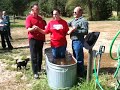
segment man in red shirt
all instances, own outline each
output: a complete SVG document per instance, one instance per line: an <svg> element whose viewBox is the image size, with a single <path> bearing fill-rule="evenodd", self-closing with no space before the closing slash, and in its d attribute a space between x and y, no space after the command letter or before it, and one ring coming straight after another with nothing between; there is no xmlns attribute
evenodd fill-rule
<svg viewBox="0 0 120 90"><path fill-rule="evenodd" d="M39 9L38 4L33 4L35 5L31 6L31 12L32 12L31 14L27 16L26 21L26 27L28 31L28 35L30 50L31 56L32 68L35 80L36 79L40 78L39 77L38 72L42 71L41 70L42 60L42 54L43 44L45 40L45 35L39 32L34 26L34 25L39 27L40 28L45 29L45 25L44 21L40 15L39 17Z"/></svg>
<svg viewBox="0 0 120 90"><path fill-rule="evenodd" d="M51 37L50 35L51 39L51 45L53 57L55 61L54 63L56 63L56 60L59 60L60 61L65 59L65 56L67 44L66 35L69 29L66 21L62 19L61 19L60 15L60 11L58 9L54 9L56 10L53 10L53 19L50 21L49 22L46 27L45 30L45 31L40 28L36 27L36 26L34 27L38 28L38 29L41 33L46 34L50 33ZM60 64L59 62L58 64Z"/></svg>

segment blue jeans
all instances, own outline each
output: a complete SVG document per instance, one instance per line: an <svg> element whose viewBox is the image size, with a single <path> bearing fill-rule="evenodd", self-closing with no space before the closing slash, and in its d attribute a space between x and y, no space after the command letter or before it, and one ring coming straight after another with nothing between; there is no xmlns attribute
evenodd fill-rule
<svg viewBox="0 0 120 90"><path fill-rule="evenodd" d="M33 74L36 74L41 71L42 60L42 56L43 44L44 41L34 39L30 39L29 42L30 50L31 56L31 60L32 66Z"/></svg>
<svg viewBox="0 0 120 90"><path fill-rule="evenodd" d="M77 61L77 73L81 75L84 74L84 57L83 46L83 42L79 40L73 40L72 42L72 46L73 54Z"/></svg>
<svg viewBox="0 0 120 90"><path fill-rule="evenodd" d="M63 46L59 47L52 47L52 52L54 60L55 59L60 59L58 58L62 59L60 58L65 58L66 48L66 46Z"/></svg>

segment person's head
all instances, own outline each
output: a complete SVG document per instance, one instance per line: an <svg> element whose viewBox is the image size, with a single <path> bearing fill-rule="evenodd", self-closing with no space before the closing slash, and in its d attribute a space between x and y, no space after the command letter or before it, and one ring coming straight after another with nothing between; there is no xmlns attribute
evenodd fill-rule
<svg viewBox="0 0 120 90"><path fill-rule="evenodd" d="M73 14L73 16L76 18L80 18L78 17L82 16L83 12L82 8L79 6L75 8Z"/></svg>
<svg viewBox="0 0 120 90"><path fill-rule="evenodd" d="M2 14L5 15L6 15L6 11L3 11Z"/></svg>
<svg viewBox="0 0 120 90"><path fill-rule="evenodd" d="M53 19L58 20L60 19L60 10L59 9L55 9L52 11Z"/></svg>
<svg viewBox="0 0 120 90"><path fill-rule="evenodd" d="M31 11L34 15L38 15L39 13L39 8L38 4L33 4L31 7Z"/></svg>

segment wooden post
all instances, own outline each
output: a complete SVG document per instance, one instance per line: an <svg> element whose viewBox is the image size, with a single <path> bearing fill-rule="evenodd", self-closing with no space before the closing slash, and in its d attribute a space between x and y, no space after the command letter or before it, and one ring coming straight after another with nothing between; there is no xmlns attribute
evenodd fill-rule
<svg viewBox="0 0 120 90"><path fill-rule="evenodd" d="M15 13L13 16L13 21L15 25Z"/></svg>
<svg viewBox="0 0 120 90"><path fill-rule="evenodd" d="M89 54L88 59L87 72L87 76L86 79L87 77L87 81L88 83L91 79L92 74L93 62L93 52L91 48L88 52L88 56Z"/></svg>

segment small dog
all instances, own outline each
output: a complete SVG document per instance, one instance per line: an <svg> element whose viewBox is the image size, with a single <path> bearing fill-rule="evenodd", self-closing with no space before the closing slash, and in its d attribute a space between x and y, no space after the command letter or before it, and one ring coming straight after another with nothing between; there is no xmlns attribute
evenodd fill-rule
<svg viewBox="0 0 120 90"><path fill-rule="evenodd" d="M30 59L28 57L27 59L21 60L17 59L16 61L17 67L17 72L19 67L20 71L21 70L23 66L26 70L26 68L27 64Z"/></svg>

